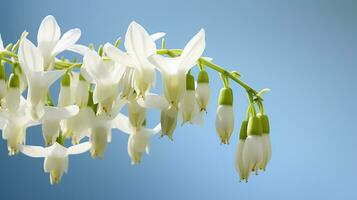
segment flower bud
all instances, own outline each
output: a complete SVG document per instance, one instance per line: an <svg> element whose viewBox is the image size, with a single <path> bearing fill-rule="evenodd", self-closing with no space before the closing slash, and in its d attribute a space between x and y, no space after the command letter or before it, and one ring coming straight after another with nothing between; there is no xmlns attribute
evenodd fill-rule
<svg viewBox="0 0 357 200"><path fill-rule="evenodd" d="M269 131L270 133L269 126L269 121L267 115L261 114L260 113L257 115L260 120L261 120L263 134L262 132L262 144L263 156L263 160L260 167L262 169L265 171L266 167L269 162L271 158L272 150L270 136Z"/></svg>
<svg viewBox="0 0 357 200"><path fill-rule="evenodd" d="M245 164L244 165L243 158L243 151L247 135L247 131L248 121L243 121L241 126L239 139L239 143L237 149L236 158L236 162L235 167L237 172L238 172L241 181L244 180L247 182L250 174L250 172Z"/></svg>
<svg viewBox="0 0 357 200"><path fill-rule="evenodd" d="M67 106L72 104L72 97L70 85L71 85L71 77L70 73L66 73L63 77L61 82L61 86L59 94L58 102L58 106L63 107L63 106Z"/></svg>
<svg viewBox="0 0 357 200"><path fill-rule="evenodd" d="M166 135L170 138L169 139L173 140L173 133L175 129L177 124L177 120L178 110L175 106L170 105L168 108L162 110L161 113L160 118L162 131L161 133L161 137L165 135Z"/></svg>
<svg viewBox="0 0 357 200"><path fill-rule="evenodd" d="M253 171L257 172L263 161L262 137L262 128L260 119L256 116L253 116L249 118L247 131L248 136L246 139L243 151L243 161L248 169L249 171Z"/></svg>
<svg viewBox="0 0 357 200"><path fill-rule="evenodd" d="M81 73L79 76L79 80L77 86L75 90L75 100L76 104L80 107L85 107L87 105L89 97L88 88L89 90L90 83L86 81L84 77L83 77Z"/></svg>
<svg viewBox="0 0 357 200"><path fill-rule="evenodd" d="M201 70L198 75L197 85L196 90L196 96L200 110L201 111L206 111L210 98L210 96L209 79L207 71Z"/></svg>
<svg viewBox="0 0 357 200"><path fill-rule="evenodd" d="M12 73L10 76L8 83L7 93L5 99L5 100L6 107L10 112L15 113L19 107L21 98L20 85L19 75Z"/></svg>
<svg viewBox="0 0 357 200"><path fill-rule="evenodd" d="M195 83L194 78L191 74L187 74L186 77L186 90L183 97L181 101L180 100L179 108L182 114L182 124L188 122L192 123L194 118L196 114L200 114L196 110L198 109L198 105L195 96Z"/></svg>
<svg viewBox="0 0 357 200"><path fill-rule="evenodd" d="M221 140L221 143L225 144L229 144L229 141L234 128L234 120L233 105L232 107L233 101L233 93L231 88L222 88L220 92L219 101L219 105L217 109L216 116L216 130Z"/></svg>

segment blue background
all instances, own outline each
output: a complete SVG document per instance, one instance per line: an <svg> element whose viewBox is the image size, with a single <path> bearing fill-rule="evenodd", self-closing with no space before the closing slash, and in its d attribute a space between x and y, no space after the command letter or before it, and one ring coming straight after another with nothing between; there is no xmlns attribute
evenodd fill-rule
<svg viewBox="0 0 357 200"><path fill-rule="evenodd" d="M92 42L96 45L115 40L119 36L124 36L127 27L132 20L139 21L149 32L166 31L168 48L182 48L191 37L202 27L206 30L207 47L204 55L213 57L215 62L230 70L239 70L243 79L257 89L268 87L273 90L265 95L265 106L271 120L273 156L267 171L251 178L248 184L240 183L234 168L234 161L239 125L244 116L247 105L246 96L241 88L234 86L235 100L236 129L229 146L220 145L214 127L217 94L222 85L218 75L211 71L210 76L213 93L205 125L201 127L187 126L177 128L173 142L155 137L151 141L151 155L144 157L141 165L132 167L126 150L127 136L114 130L113 142L108 146L104 160L92 160L88 153L70 158L69 173L64 176L60 185L51 187L48 175L43 172L43 160L28 158L22 155L7 157L6 142L0 141L0 199L155 199L350 199L357 199L356 182L356 121L357 23L357 1L351 0L299 0L216 1L106 1L1 1L0 32L5 43L15 42L24 29L30 32L29 38L35 42L39 24L46 15L51 14L55 16L63 31L76 27L82 30L81 44ZM42 143L40 127L28 129L28 142L32 144ZM152 111L149 116L151 126L158 121L158 112ZM53 93L58 92L58 84L51 88ZM159 80L155 91L161 91L161 84Z"/></svg>

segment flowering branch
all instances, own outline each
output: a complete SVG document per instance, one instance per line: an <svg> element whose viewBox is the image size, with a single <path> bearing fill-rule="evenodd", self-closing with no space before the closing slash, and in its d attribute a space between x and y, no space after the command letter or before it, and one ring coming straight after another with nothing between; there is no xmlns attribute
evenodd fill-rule
<svg viewBox="0 0 357 200"><path fill-rule="evenodd" d="M61 30L53 16L48 16L41 22L37 37L37 47L27 38L28 32L24 31L17 42L4 47L0 36L0 123L3 137L7 142L9 155L14 155L20 152L31 157L44 157L44 171L50 174L51 185L59 183L63 174L68 171L68 156L90 151L92 158L103 158L106 147L112 140L112 129L117 129L129 135L128 142L128 153L132 164L139 164L144 153L149 151L149 139L160 132L161 137L166 136L172 140L180 114L182 124L199 125L203 123L211 95L209 76L205 69L206 67L220 73L223 84L218 99L219 104L216 114L216 130L222 144L229 144L234 129L233 92L229 80L234 81L246 90L249 102L245 120L241 124L236 162L236 168L241 180L247 181L252 171L265 170L271 156L270 130L268 118L264 111L262 95L270 89L264 89L258 92L240 79L240 73L236 71L231 72L212 62L212 59L202 56L205 48L205 32L202 28L186 45L183 49L166 49L165 33L161 32L149 35L143 27L134 21L129 26L124 40L125 51L119 49L121 37L112 44L108 43L99 46L96 51L93 45L85 46L76 43L81 35L81 30L74 28L61 35ZM41 124L44 142L44 146L25 145L26 128ZM147 109L158 109L160 113L160 121L154 128L147 128ZM155 94L150 91L156 80L156 70L160 71L163 81L163 95ZM49 87L60 78L61 84L56 106L49 92ZM57 55L64 51L71 51L83 56L83 62L64 58L58 59ZM195 76L190 70L197 65L200 69L195 82ZM128 117L120 112L125 105L128 110ZM162 38L161 49L157 49L155 42ZM72 146L66 147L64 142L69 138L72 142ZM10 65L11 72L5 72ZM26 100L22 94L27 91Z"/></svg>

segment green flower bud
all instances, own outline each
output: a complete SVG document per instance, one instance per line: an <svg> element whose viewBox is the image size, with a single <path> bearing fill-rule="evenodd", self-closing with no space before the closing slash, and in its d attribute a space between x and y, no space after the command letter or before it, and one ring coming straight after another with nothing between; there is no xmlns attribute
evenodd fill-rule
<svg viewBox="0 0 357 200"><path fill-rule="evenodd" d="M247 131L248 125L248 121L243 121L241 125L239 138L243 140L245 140L247 137Z"/></svg>
<svg viewBox="0 0 357 200"><path fill-rule="evenodd" d="M8 84L8 87L13 88L19 88L20 86L20 80L18 75L13 73L10 75L10 76Z"/></svg>
<svg viewBox="0 0 357 200"><path fill-rule="evenodd" d="M261 120L256 116L252 116L254 117L250 117L248 123L247 134L250 135L262 135L263 130L262 127Z"/></svg>
<svg viewBox="0 0 357 200"><path fill-rule="evenodd" d="M198 75L198 79L197 82L200 83L209 83L209 78L208 74L205 70L201 70Z"/></svg>
<svg viewBox="0 0 357 200"><path fill-rule="evenodd" d="M218 103L220 104L218 105L228 105L232 106L233 104L233 92L231 88L222 88L220 91L219 99Z"/></svg>
<svg viewBox="0 0 357 200"><path fill-rule="evenodd" d="M264 114L265 115L263 115L259 113L257 116L258 116L261 121L262 127L262 132L266 134L269 134L270 132L270 126L268 116Z"/></svg>
<svg viewBox="0 0 357 200"><path fill-rule="evenodd" d="M0 63L0 80L6 80L6 71L5 66L2 62L1 60Z"/></svg>
<svg viewBox="0 0 357 200"><path fill-rule="evenodd" d="M61 83L62 86L69 87L71 83L71 77L70 73L66 73L63 77Z"/></svg>
<svg viewBox="0 0 357 200"><path fill-rule="evenodd" d="M190 74L187 74L186 77L186 90L195 90L195 85L194 76Z"/></svg>

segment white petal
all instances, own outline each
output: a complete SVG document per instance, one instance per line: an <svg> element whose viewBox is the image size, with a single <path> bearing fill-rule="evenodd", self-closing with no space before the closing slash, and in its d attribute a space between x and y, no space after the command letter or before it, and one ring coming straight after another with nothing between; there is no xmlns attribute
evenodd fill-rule
<svg viewBox="0 0 357 200"><path fill-rule="evenodd" d="M145 96L145 99L142 99L142 98L137 101L140 106L147 108L152 108L159 109L159 110L167 108L169 105L169 104L165 98L159 95L152 93L150 93Z"/></svg>
<svg viewBox="0 0 357 200"><path fill-rule="evenodd" d="M33 43L26 38L24 38L20 45L18 55L19 61L22 68L25 72L27 76L32 72L39 72L43 71L43 58L41 53L38 48L35 47Z"/></svg>
<svg viewBox="0 0 357 200"><path fill-rule="evenodd" d="M87 47L87 46L79 44L74 44L67 48L67 50L77 53L81 55L85 55L86 52L91 50Z"/></svg>
<svg viewBox="0 0 357 200"><path fill-rule="evenodd" d="M48 87L50 86L58 79L63 75L65 71L63 70L50 70L52 71L48 71L44 72L41 82L42 82L43 86L48 86Z"/></svg>
<svg viewBox="0 0 357 200"><path fill-rule="evenodd" d="M45 109L45 112L43 116L43 119L49 121L54 121L58 120L65 119L75 116L79 111L79 110L78 106L74 105L70 105L72 106L60 107L55 107L47 106L43 109Z"/></svg>
<svg viewBox="0 0 357 200"><path fill-rule="evenodd" d="M54 56L72 46L78 41L81 35L81 33L80 29L76 28L77 29L72 29L66 32L61 38L56 45L52 52L53 57Z"/></svg>
<svg viewBox="0 0 357 200"><path fill-rule="evenodd" d="M50 44L56 43L60 37L61 33L60 28L57 23L54 17L50 15L44 18L40 25L37 36L38 46L46 46Z"/></svg>
<svg viewBox="0 0 357 200"><path fill-rule="evenodd" d="M129 135L133 133L133 130L128 117L120 113L119 113L113 121L112 124L113 122L113 127L118 129L123 132L129 134Z"/></svg>
<svg viewBox="0 0 357 200"><path fill-rule="evenodd" d="M185 68L185 71L187 71L193 67L196 63L199 58L201 57L204 51L205 47L205 32L202 28L187 44L184 49L181 55L183 62L181 66Z"/></svg>
<svg viewBox="0 0 357 200"><path fill-rule="evenodd" d="M114 46L108 43L106 43L104 47L106 53L108 57L109 57L125 66L132 67L136 66L135 60L127 54Z"/></svg>
<svg viewBox="0 0 357 200"><path fill-rule="evenodd" d="M156 41L162 38L166 35L164 32L156 32L158 33L151 34L150 37L153 41Z"/></svg>
<svg viewBox="0 0 357 200"><path fill-rule="evenodd" d="M133 54L136 58L141 59L145 59L149 56L156 53L156 46L154 42L150 37L149 35L143 27L134 21L129 25L125 38L125 44L124 42L125 47L129 54Z"/></svg>
<svg viewBox="0 0 357 200"><path fill-rule="evenodd" d="M69 147L68 149L68 153L69 155L74 154L79 154L83 153L87 151L91 148L91 143L89 142L85 142L83 143Z"/></svg>
<svg viewBox="0 0 357 200"><path fill-rule="evenodd" d="M161 123L160 123L156 125L153 129L143 128L142 129L150 135L154 135L160 132L161 130Z"/></svg>
<svg viewBox="0 0 357 200"><path fill-rule="evenodd" d="M156 55L150 55L152 56L148 57L149 62L153 65L158 69L159 69L161 73L175 74L179 72L178 71L182 61L182 58L180 57L171 58L158 55L154 54Z"/></svg>
<svg viewBox="0 0 357 200"><path fill-rule="evenodd" d="M18 145L19 150L24 154L28 156L37 158L40 157L45 157L46 155L45 150L46 149L40 146L23 145Z"/></svg>

